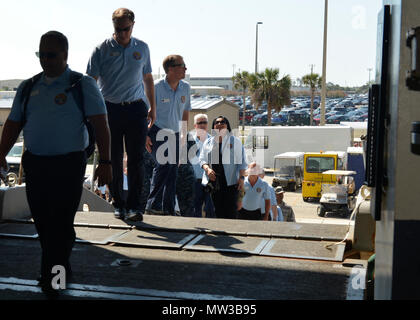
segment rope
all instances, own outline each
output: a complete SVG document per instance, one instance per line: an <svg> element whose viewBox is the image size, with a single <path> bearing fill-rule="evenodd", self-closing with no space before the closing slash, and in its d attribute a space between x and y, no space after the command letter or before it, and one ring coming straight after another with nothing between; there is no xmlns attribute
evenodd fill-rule
<svg viewBox="0 0 420 320"><path fill-rule="evenodd" d="M332 251L331 247L343 243L347 240L350 233L350 224L355 218L356 214L357 214L362 203L366 201L371 199L371 188L366 185L362 185L357 196L356 204L354 209L353 210L349 220L348 229L344 239L339 242L327 245L324 247Z"/></svg>

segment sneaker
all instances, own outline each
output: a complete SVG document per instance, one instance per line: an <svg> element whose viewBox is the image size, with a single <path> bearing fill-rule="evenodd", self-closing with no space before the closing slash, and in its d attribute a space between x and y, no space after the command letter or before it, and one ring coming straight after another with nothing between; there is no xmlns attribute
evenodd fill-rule
<svg viewBox="0 0 420 320"><path fill-rule="evenodd" d="M138 210L134 210L130 209L128 212L127 217L128 220L133 221L142 221L143 219L143 213Z"/></svg>
<svg viewBox="0 0 420 320"><path fill-rule="evenodd" d="M115 218L124 220L125 218L126 211L125 209L115 208L114 215Z"/></svg>

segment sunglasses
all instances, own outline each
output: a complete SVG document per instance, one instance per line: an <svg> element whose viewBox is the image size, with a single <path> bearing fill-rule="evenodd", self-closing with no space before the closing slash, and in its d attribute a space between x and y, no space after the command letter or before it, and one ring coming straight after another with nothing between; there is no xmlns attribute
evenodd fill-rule
<svg viewBox="0 0 420 320"><path fill-rule="evenodd" d="M172 67L176 67L180 66L184 68L186 68L186 64L184 63L182 64L174 64L170 66Z"/></svg>
<svg viewBox="0 0 420 320"><path fill-rule="evenodd" d="M53 59L57 57L58 55L58 53L52 52L35 52L36 56L40 59L45 59L45 58L49 59Z"/></svg>
<svg viewBox="0 0 420 320"><path fill-rule="evenodd" d="M206 121L200 121L202 122L197 122L197 125L201 125L208 124L208 122Z"/></svg>
<svg viewBox="0 0 420 320"><path fill-rule="evenodd" d="M116 33L127 32L132 28L132 25L129 26L125 28L120 28L116 27L114 28Z"/></svg>
<svg viewBox="0 0 420 320"><path fill-rule="evenodd" d="M226 121L224 120L220 120L222 121L217 121L216 120L215 125L222 124L226 124Z"/></svg>

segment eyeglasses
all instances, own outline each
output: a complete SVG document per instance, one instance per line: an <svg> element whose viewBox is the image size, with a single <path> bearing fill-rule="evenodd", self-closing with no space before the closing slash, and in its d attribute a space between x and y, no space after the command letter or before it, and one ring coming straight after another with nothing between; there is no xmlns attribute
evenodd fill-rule
<svg viewBox="0 0 420 320"><path fill-rule="evenodd" d="M133 25L131 25L125 28L120 28L116 27L114 28L116 33L127 32L131 29Z"/></svg>
<svg viewBox="0 0 420 320"><path fill-rule="evenodd" d="M224 120L220 120L222 121L217 121L216 120L215 125L222 124L226 124L226 121Z"/></svg>
<svg viewBox="0 0 420 320"><path fill-rule="evenodd" d="M186 68L186 64L185 63L181 64L174 64L169 67L176 67L180 66L184 68Z"/></svg>
<svg viewBox="0 0 420 320"><path fill-rule="evenodd" d="M195 124L200 125L208 124L208 122L206 121L200 121L202 122L198 122Z"/></svg>
<svg viewBox="0 0 420 320"><path fill-rule="evenodd" d="M36 56L40 59L45 59L45 58L49 59L53 59L57 57L58 55L58 53L54 52L35 52Z"/></svg>

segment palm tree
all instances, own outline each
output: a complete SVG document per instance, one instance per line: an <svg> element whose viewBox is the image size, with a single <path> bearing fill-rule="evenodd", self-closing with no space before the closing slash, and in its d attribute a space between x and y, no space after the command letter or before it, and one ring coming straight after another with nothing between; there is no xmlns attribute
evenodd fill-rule
<svg viewBox="0 0 420 320"><path fill-rule="evenodd" d="M313 104L315 91L316 89L321 87L322 85L322 77L315 73L311 73L306 75L302 77L302 83L305 85L309 86L311 90L311 97L310 118L310 124L312 127L313 123Z"/></svg>
<svg viewBox="0 0 420 320"><path fill-rule="evenodd" d="M291 79L289 75L286 75L279 79L279 69L266 68L264 72L251 75L250 78L250 89L252 93L252 99L259 107L265 100L267 103L267 125L271 126L271 120L272 108L274 107L276 111L280 111L283 105L290 104L290 95Z"/></svg>
<svg viewBox="0 0 420 320"><path fill-rule="evenodd" d="M242 121L242 131L244 131L245 112L246 110L246 94L249 87L249 72L245 71L241 71L243 72L237 72L232 78L233 84L235 89L240 90L241 90L243 98L243 102Z"/></svg>

